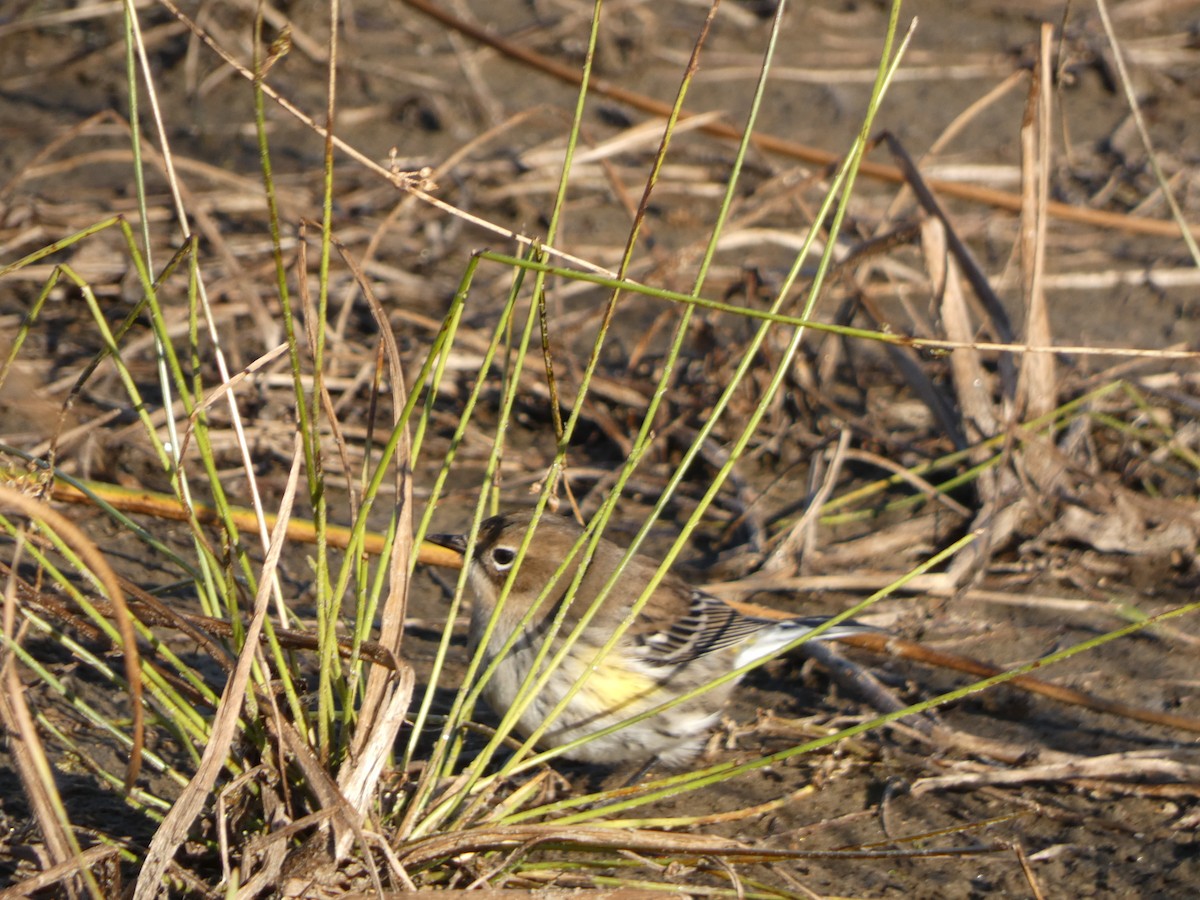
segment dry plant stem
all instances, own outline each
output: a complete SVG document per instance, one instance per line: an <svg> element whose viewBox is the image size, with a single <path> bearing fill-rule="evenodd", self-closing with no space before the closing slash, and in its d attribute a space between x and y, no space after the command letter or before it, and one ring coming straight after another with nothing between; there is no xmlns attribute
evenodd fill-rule
<svg viewBox="0 0 1200 900"><path fill-rule="evenodd" d="M801 563L815 547L815 531L821 510L834 490L852 437L850 428L843 428L820 486L813 495L804 513L787 531L760 568L765 573L785 576L797 573Z"/></svg>
<svg viewBox="0 0 1200 900"><path fill-rule="evenodd" d="M1035 900L1046 900L1045 895L1027 856L1019 841L1013 841L1012 848L1016 855L1026 881L1029 886Z"/></svg>
<svg viewBox="0 0 1200 900"><path fill-rule="evenodd" d="M239 793L258 777L263 767L257 766L241 774L225 785L215 794L215 814L218 850L222 866L222 883L231 884L232 867L230 860L229 827L230 823L229 819L230 797ZM269 789L263 791L262 796L268 804L267 798L276 796Z"/></svg>
<svg viewBox="0 0 1200 900"><path fill-rule="evenodd" d="M99 845L86 849L72 860L50 867L27 879L0 891L0 900L24 900L59 883L81 871L90 871L120 853L120 847L108 845Z"/></svg>
<svg viewBox="0 0 1200 900"><path fill-rule="evenodd" d="M1060 781L1086 778L1119 781L1146 779L1151 780L1168 778L1189 787L1193 796L1200 795L1200 765L1133 752L1113 754L1009 770L990 769L984 772L954 774L918 780L913 786L914 794L919 795L935 790L957 790L972 789L988 785L1019 785L1037 781Z"/></svg>
<svg viewBox="0 0 1200 900"><path fill-rule="evenodd" d="M62 515L47 505L7 487L0 487L0 507L11 507L56 534L73 548L88 567L91 573L103 586L116 614L116 622L123 646L125 670L130 692L132 727L130 758L126 772L126 790L131 789L140 771L144 734L144 714L139 654L136 642L136 635L125 599L116 576L98 547L76 526Z"/></svg>
<svg viewBox="0 0 1200 900"><path fill-rule="evenodd" d="M533 842L552 849L628 851L651 857L664 857L675 863L694 864L704 859L718 857L728 863L762 862L776 860L834 858L847 860L923 856L934 857L972 855L982 852L1000 852L1003 848L973 848L966 850L890 851L853 850L815 851L755 847L722 838L639 829L618 830L599 827L574 825L568 828L551 823L543 825L516 825L488 827L436 835L418 840L398 850L399 860L410 870L458 856L495 851L512 851Z"/></svg>
<svg viewBox="0 0 1200 900"><path fill-rule="evenodd" d="M1125 65L1124 56L1109 14L1107 0L1097 0L1096 6L1112 52L1112 57L1134 122L1147 154L1149 164L1155 175L1167 204L1176 221L1182 224L1185 220L1182 211L1161 169L1141 112L1141 106L1134 91L1130 77ZM1183 236L1194 262L1200 266L1200 250L1195 243L1196 231L1183 231Z"/></svg>
<svg viewBox="0 0 1200 900"><path fill-rule="evenodd" d="M278 716L272 716L267 719L270 728L286 749L286 753L300 768L317 801L319 809L314 817L322 827L309 838L308 846L332 871L338 862L328 855L329 840L325 825L332 820L335 838L335 847L340 847L343 841L357 840L363 851L361 861L368 870L377 892L382 891L376 864L372 855L366 851L367 839L362 824L362 816L345 797L329 772L327 765L300 735L290 722Z"/></svg>
<svg viewBox="0 0 1200 900"><path fill-rule="evenodd" d="M487 29L457 17L432 0L404 0L410 5L445 25L497 50L506 56L566 83L578 86L581 82L578 70L499 37ZM1177 223L1078 207L1055 201L1047 204L1047 214L1059 219L1154 236L1175 237L1182 233ZM1013 212L1021 211L1022 199L1019 194L973 185L932 179L925 182L928 187L945 196L982 203ZM842 160L837 154L764 134L754 134L750 140L758 149L772 152L811 164L829 167L837 166ZM647 113L664 117L670 114L670 105L594 77L589 85L592 91ZM911 180L903 168L863 160L859 167L859 174L881 181L898 184ZM710 136L739 141L743 136L737 127L721 122L712 122L699 129ZM1200 226L1191 226L1191 235L1200 236ZM680 119L691 118L686 112Z"/></svg>
<svg viewBox="0 0 1200 900"><path fill-rule="evenodd" d="M975 294L983 305L993 329L1000 343L1011 344L1015 342L1015 334L1003 305L991 285L986 275L970 250L954 228L947 214L934 193L934 185L921 175L915 163L897 138L885 132L882 139L894 157L900 161L906 184L914 193L921 207L929 214L941 222L947 232L946 242L952 254L965 273ZM1005 373L1006 382L1010 387L1011 373Z"/></svg>
<svg viewBox="0 0 1200 900"><path fill-rule="evenodd" d="M1008 680L1007 685L1072 705L1152 724L1200 733L1200 720L1188 717L1148 710L1098 698L1080 691L1060 686L1026 675L1021 675ZM1004 673L1004 669L964 656L937 651L911 641L881 633L850 635L837 638L839 643L916 662L962 672L983 678L989 678ZM726 599L726 603L745 615L785 620L794 614L748 602Z"/></svg>
<svg viewBox="0 0 1200 900"><path fill-rule="evenodd" d="M138 60L159 140L162 159L179 229L183 236L190 236L192 232L184 199L184 191L176 172L170 143L161 110L152 70L142 38L139 19L132 9L127 9L125 19L132 43L130 50L131 71L134 55ZM254 474L255 468L245 435L240 409L231 394L228 404L230 420L241 456L248 487L258 519L257 533L264 548L269 544L269 529L262 517L262 503ZM228 382L231 376L203 278L195 271L195 287L211 345L211 352L222 382ZM180 443L173 418L168 417L166 423L175 455L172 460L176 474L180 474L178 450ZM171 380L160 370L160 385L165 399L173 395ZM145 255L147 265L151 267L147 218L143 209L142 224L146 242ZM185 478L177 477L177 488L185 498L190 499L190 486ZM131 107L136 107L138 94L135 89L130 95ZM135 114L130 121L131 127L138 128L138 119ZM140 144L140 129L135 134L135 150ZM277 603L282 608L282 599L277 590Z"/></svg>
<svg viewBox="0 0 1200 900"><path fill-rule="evenodd" d="M962 585L980 577L985 569L993 547L1003 543L1016 525L1014 510L1008 502L1016 480L1008 466L981 472L977 484L979 508L972 526L983 537L952 561L949 571L958 584ZM970 458L977 465L984 463L990 454L982 443L999 433L1002 411L994 407L991 380L978 351L962 351L952 354L950 361L953 384L962 418L962 429L973 448ZM922 224L922 249L934 288L934 296L940 306L947 335L953 340L970 341L974 332L961 282L957 255L946 252L948 237L952 247L956 240L940 218L930 218ZM1001 373L1006 361L1011 372L1011 357L1001 356ZM1011 396L1011 380L1007 380L1003 396Z"/></svg>
<svg viewBox="0 0 1200 900"><path fill-rule="evenodd" d="M133 490L117 485L79 479L74 485L56 477L51 496L56 501L83 504L94 504L97 498L117 510L177 521L189 521L193 519L201 524L220 527L225 523L218 511L211 507L194 503L189 510L174 496L140 489ZM450 568L461 568L461 558L455 552L424 541L419 549L418 562ZM287 524L287 539L291 542L316 543L316 529L312 522L292 519ZM327 525L327 544L343 550L348 546L351 538L350 528ZM238 528L255 528L258 520L252 510L233 508L231 518ZM362 549L369 554L380 555L385 549L384 535L368 533ZM1 473L7 483L24 483L30 480L29 474L9 471ZM268 513L265 520L272 529L277 523L277 516Z"/></svg>
<svg viewBox="0 0 1200 900"><path fill-rule="evenodd" d="M199 645L212 661L227 671L232 671L233 665L224 647L215 642L215 638L230 639L243 632L226 620L177 612L133 583L120 579L121 585L128 595L128 606L139 622L150 627L166 627L178 630ZM17 585L21 602L35 606L45 614L71 628L81 631L94 640L102 639L103 634L90 623L74 615L55 596L36 590L25 582L18 580ZM350 641L341 640L337 647L344 658L351 659L355 652L377 665L395 672L403 672L405 667L396 655L376 641L366 641L354 646ZM287 629L276 629L275 638L280 645L288 649L315 650L319 648L319 638L315 634ZM100 597L89 597L89 601L99 614L109 619L116 619L116 613L112 604ZM0 563L0 575L13 576L10 569ZM260 635L260 642L266 644L269 638Z"/></svg>
<svg viewBox="0 0 1200 900"><path fill-rule="evenodd" d="M616 831L607 828L576 826L566 829L552 823L548 825L490 827L432 836L414 842L398 850L400 861L410 870L443 858L478 852L511 850L532 841L543 843L552 841L555 846L615 850L624 849L643 853L666 854L682 860L718 854L726 858L789 858L795 855L784 851L757 850L730 840L688 834L647 831Z"/></svg>
<svg viewBox="0 0 1200 900"><path fill-rule="evenodd" d="M996 435L999 427L999 420L992 402L991 380L978 351L959 351L951 355L950 361L953 385L962 419L961 426L968 442L974 448L970 460L979 465L988 455L981 443ZM953 341L968 342L975 332L960 279L960 270L955 258L946 252L948 233L940 219L929 219L922 224L922 248L933 289L933 300L939 304L946 333Z"/></svg>
<svg viewBox="0 0 1200 900"><path fill-rule="evenodd" d="M70 829L61 798L56 788L54 774L26 700L25 687L21 682L11 645L23 639L16 632L17 626L15 582L10 580L5 591L4 624L5 649L0 675L4 688L0 695L0 716L24 794L28 800L52 863L62 867L75 860L74 870L82 869L78 861L79 848ZM100 895L92 881L88 886L94 898ZM19 557L23 543L18 539L15 556Z"/></svg>
<svg viewBox="0 0 1200 900"><path fill-rule="evenodd" d="M550 112L545 106L537 106L517 113L503 123L487 130L461 145L449 156L442 160L429 175L430 181L436 184L440 178L452 171L457 165L511 130L517 130L526 123ZM418 198L411 194L404 194L377 226L361 253L361 265L364 270L370 267L392 227L409 215ZM343 301L336 328L339 335L345 332L347 319L353 308L351 303ZM424 322L423 327L434 332L438 330L441 323L419 317ZM392 309L392 315L406 314L399 310Z"/></svg>
<svg viewBox="0 0 1200 900"><path fill-rule="evenodd" d="M206 395L198 400L189 417L188 429L184 436L184 442L181 450L186 450L191 438L197 418L217 401L228 393L232 393L241 383L250 378L288 350L287 343L280 343L267 351L237 373L227 382L216 386Z"/></svg>
<svg viewBox="0 0 1200 900"><path fill-rule="evenodd" d="M1073 689L1056 685L1025 675L1019 675L1007 680L1007 685L1068 704L1149 724L1200 734L1200 720L1194 718L1139 708L1093 696ZM887 655L894 655L904 659L966 673L981 678L990 678L1001 674L1007 670L963 656L930 649L914 642L886 635L860 634L838 638L841 643Z"/></svg>
<svg viewBox="0 0 1200 900"><path fill-rule="evenodd" d="M399 351L384 309L361 272L356 271L369 306L378 326L387 362L392 390L393 425L402 429L394 462L396 504L395 535L390 548L389 591L381 612L380 644L398 661L408 597L413 538L413 509L411 439L408 423L399 421L408 399ZM361 816L365 816L387 756L393 746L412 697L414 676L410 667L400 662L399 672L379 667L371 667L359 712L352 750L345 768L339 773L338 782L349 803ZM340 861L349 849L352 832L342 831L334 852Z"/></svg>
<svg viewBox="0 0 1200 900"><path fill-rule="evenodd" d="M917 729L902 721L891 723L890 727L908 735L913 739L925 742L944 757L948 750L983 759L987 762L974 762L968 761L949 763L948 767L957 772L994 772L997 763L1012 767L1046 766L1071 767L1096 758L1058 751L1025 743L1016 743L991 739L954 729L939 721L930 728ZM1132 752L1121 755L1171 763L1179 762L1171 755L1177 752L1174 748L1159 750ZM1174 789L1182 793L1188 790L1188 785L1171 784L1153 786ZM1113 776L1127 778L1134 777L1126 770L1122 775L1114 771ZM1077 777L1073 779L1080 788L1087 789ZM1137 793L1123 788L1117 788L1126 793ZM1115 787L1110 783L1107 788L1111 790ZM942 762L938 768L948 765Z"/></svg>
<svg viewBox="0 0 1200 900"><path fill-rule="evenodd" d="M224 763L235 733L250 679L252 665L259 652L258 638L262 628L275 579L274 575L286 538L286 523L289 517L300 470L301 455L298 435L292 467L280 505L279 520L272 532L251 620L246 629L246 641L239 656L234 673L229 678L212 724L212 735L195 775L163 820L150 845L134 891L134 900L152 900L161 890L163 877L173 857L185 840L192 824L206 802Z"/></svg>
<svg viewBox="0 0 1200 900"><path fill-rule="evenodd" d="M1048 203L1051 162L1051 45L1054 29L1049 23L1043 23L1038 64L1035 70L1025 117L1021 131L1022 157L1022 196L1024 201L1021 213L1020 243L1025 316L1025 342L1041 346L1053 346L1044 285L1047 227L1046 207ZM1016 404L1012 412L1014 419L1040 416L1050 412L1056 405L1057 392L1054 354L1027 354L1022 358L1018 380Z"/></svg>

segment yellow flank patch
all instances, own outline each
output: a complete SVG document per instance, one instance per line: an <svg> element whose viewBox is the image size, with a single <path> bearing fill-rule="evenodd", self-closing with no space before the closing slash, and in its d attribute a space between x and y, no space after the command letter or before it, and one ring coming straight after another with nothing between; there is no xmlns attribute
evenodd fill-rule
<svg viewBox="0 0 1200 900"><path fill-rule="evenodd" d="M588 679L581 692L600 710L614 711L630 705L644 704L645 699L660 687L653 679L619 664L603 661Z"/></svg>

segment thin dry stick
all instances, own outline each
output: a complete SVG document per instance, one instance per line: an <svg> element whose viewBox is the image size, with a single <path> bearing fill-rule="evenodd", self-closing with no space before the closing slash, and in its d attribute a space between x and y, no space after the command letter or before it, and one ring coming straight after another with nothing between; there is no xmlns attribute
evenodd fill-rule
<svg viewBox="0 0 1200 900"><path fill-rule="evenodd" d="M797 573L799 560L813 551L815 544L815 530L822 508L834 489L849 446L852 430L844 427L830 459L828 471L816 493L812 497L804 513L787 531L763 564L761 570L765 573L786 575Z"/></svg>
<svg viewBox="0 0 1200 900"><path fill-rule="evenodd" d="M539 249L584 270L612 277L613 273L589 261L541 243L527 236L495 224L456 207L430 194L426 188L433 189L424 179L423 173L399 173L390 171L336 135L329 135L326 129L264 81L257 79L252 71L240 63L171 0L159 0L160 4L187 27L193 34L245 79L260 85L263 93L304 125L323 138L328 138L336 148L403 191L448 214L517 243L526 248L537 245Z"/></svg>
<svg viewBox="0 0 1200 900"><path fill-rule="evenodd" d="M1156 177L1164 198L1177 221L1184 221L1183 213L1165 177L1162 172L1141 111L1141 106L1134 91L1129 73L1126 68L1121 44L1118 40L1110 17L1106 0L1097 0L1097 9L1112 51L1112 59L1120 76L1120 82L1140 138L1147 153L1149 165ZM1196 230L1189 233L1184 232L1183 236L1194 261L1200 264L1200 249L1195 242Z"/></svg>
<svg viewBox="0 0 1200 900"><path fill-rule="evenodd" d="M1006 770L992 769L982 772L944 775L920 780L913 785L914 794L919 795L935 790L959 790L977 788L984 785L1019 785L1037 781L1061 781L1081 778L1106 779L1117 781L1144 779L1170 779L1194 785L1200 782L1200 766L1158 755L1152 756L1136 753L1116 753L1102 756Z"/></svg>
<svg viewBox="0 0 1200 900"><path fill-rule="evenodd" d="M1032 891L1035 900L1045 900L1045 894L1042 890L1035 873L1019 841L1014 841L1012 847L1020 864L1027 883Z"/></svg>
<svg viewBox="0 0 1200 900"><path fill-rule="evenodd" d="M1189 717L1140 708L1113 701L1023 675L1010 678L1005 684L1068 704L1141 722L1200 734L1200 720ZM837 638L840 642L853 646L922 663L962 672L981 678L989 678L1002 674L1007 670L963 656L936 651L919 644L885 634L856 634Z"/></svg>
<svg viewBox="0 0 1200 900"><path fill-rule="evenodd" d="M1018 675L1007 681L1007 685L1065 703L1142 722L1200 734L1200 720L1188 717L1134 707L1047 682L1027 675ZM989 678L1005 673L1005 669L967 657L931 649L923 645L884 633L847 635L836 638L839 643L924 664L961 672L982 678ZM748 602L724 599L725 603L747 616L780 620L792 619L795 614Z"/></svg>

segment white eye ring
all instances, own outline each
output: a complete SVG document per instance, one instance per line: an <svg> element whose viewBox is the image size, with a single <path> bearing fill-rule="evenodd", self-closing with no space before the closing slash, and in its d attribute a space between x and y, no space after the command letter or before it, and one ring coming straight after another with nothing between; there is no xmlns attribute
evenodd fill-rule
<svg viewBox="0 0 1200 900"><path fill-rule="evenodd" d="M492 549L490 553L491 560L497 572L504 572L511 568L516 558L516 551L509 547L503 546L497 546Z"/></svg>

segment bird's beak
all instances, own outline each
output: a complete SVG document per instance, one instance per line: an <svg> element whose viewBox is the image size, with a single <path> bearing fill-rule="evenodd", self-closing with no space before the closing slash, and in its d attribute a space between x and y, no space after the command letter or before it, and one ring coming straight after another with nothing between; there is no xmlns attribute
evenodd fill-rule
<svg viewBox="0 0 1200 900"><path fill-rule="evenodd" d="M467 543L467 535L463 534L431 534L426 536L426 540L437 545L455 550L461 555L465 555Z"/></svg>
<svg viewBox="0 0 1200 900"><path fill-rule="evenodd" d="M467 536L463 534L431 534L426 536L421 556L422 562L449 568L462 568L466 548ZM443 552L446 550L453 551L453 555ZM425 553L425 547L434 552ZM430 545L440 549L435 550Z"/></svg>

